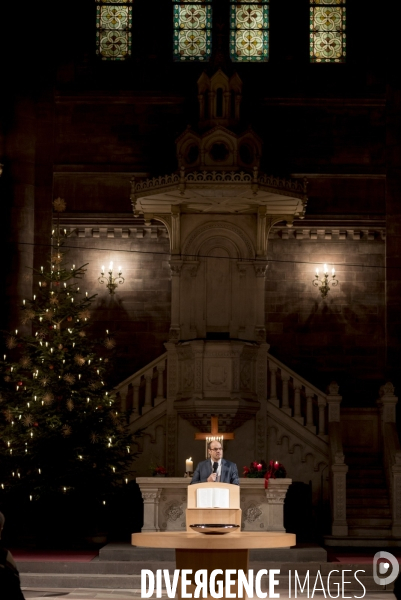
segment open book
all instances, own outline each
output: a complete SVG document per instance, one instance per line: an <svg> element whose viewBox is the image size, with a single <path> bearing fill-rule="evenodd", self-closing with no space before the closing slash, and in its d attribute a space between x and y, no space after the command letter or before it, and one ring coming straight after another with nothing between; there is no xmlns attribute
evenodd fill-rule
<svg viewBox="0 0 401 600"><path fill-rule="evenodd" d="M220 488L206 488L197 488L197 508L229 508L229 490Z"/></svg>

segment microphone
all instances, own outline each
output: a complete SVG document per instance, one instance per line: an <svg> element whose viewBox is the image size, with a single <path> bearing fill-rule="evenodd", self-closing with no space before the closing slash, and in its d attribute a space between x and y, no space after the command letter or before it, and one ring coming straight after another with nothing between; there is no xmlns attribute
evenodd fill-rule
<svg viewBox="0 0 401 600"><path fill-rule="evenodd" d="M213 473L216 473L218 468L218 462L214 462L213 465Z"/></svg>

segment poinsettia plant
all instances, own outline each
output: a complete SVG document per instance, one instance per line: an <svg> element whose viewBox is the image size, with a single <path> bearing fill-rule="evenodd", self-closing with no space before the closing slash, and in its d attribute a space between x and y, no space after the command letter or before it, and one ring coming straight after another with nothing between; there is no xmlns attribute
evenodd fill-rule
<svg viewBox="0 0 401 600"><path fill-rule="evenodd" d="M264 460L254 461L250 464L250 467L244 466L243 469L243 477L250 478L265 478L265 488L267 488L269 479L284 478L286 477L286 470L280 462L272 460L269 461L269 465L268 466Z"/></svg>
<svg viewBox="0 0 401 600"><path fill-rule="evenodd" d="M278 478L286 478L286 470L284 466L280 462L271 460L269 463L269 466L265 474L265 489L267 489L269 480L271 478L275 479Z"/></svg>
<svg viewBox="0 0 401 600"><path fill-rule="evenodd" d="M263 460L255 461L251 462L250 467L244 466L243 469L243 477L250 478L263 478L267 471L267 463Z"/></svg>
<svg viewBox="0 0 401 600"><path fill-rule="evenodd" d="M154 468L153 466L152 476L165 476L167 475L167 471L165 467L163 466L155 466Z"/></svg>

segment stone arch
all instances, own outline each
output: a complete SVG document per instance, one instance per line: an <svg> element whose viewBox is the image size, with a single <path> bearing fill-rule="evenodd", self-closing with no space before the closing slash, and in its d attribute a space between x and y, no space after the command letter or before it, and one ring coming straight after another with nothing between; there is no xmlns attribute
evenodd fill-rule
<svg viewBox="0 0 401 600"><path fill-rule="evenodd" d="M227 249L230 247L229 253L231 258L250 260L254 259L255 253L252 242L244 232L243 230L229 222L219 221L205 224L197 228L188 236L183 245L183 252L184 258L196 260L201 254L202 247L211 239L216 246L225 241Z"/></svg>

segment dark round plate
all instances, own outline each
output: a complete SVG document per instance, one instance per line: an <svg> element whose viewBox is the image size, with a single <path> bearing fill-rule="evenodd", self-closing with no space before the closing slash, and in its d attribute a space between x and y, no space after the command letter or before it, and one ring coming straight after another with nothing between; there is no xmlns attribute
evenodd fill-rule
<svg viewBox="0 0 401 600"><path fill-rule="evenodd" d="M231 524L195 524L190 526L193 531L205 534L226 534L238 530L240 526Z"/></svg>

